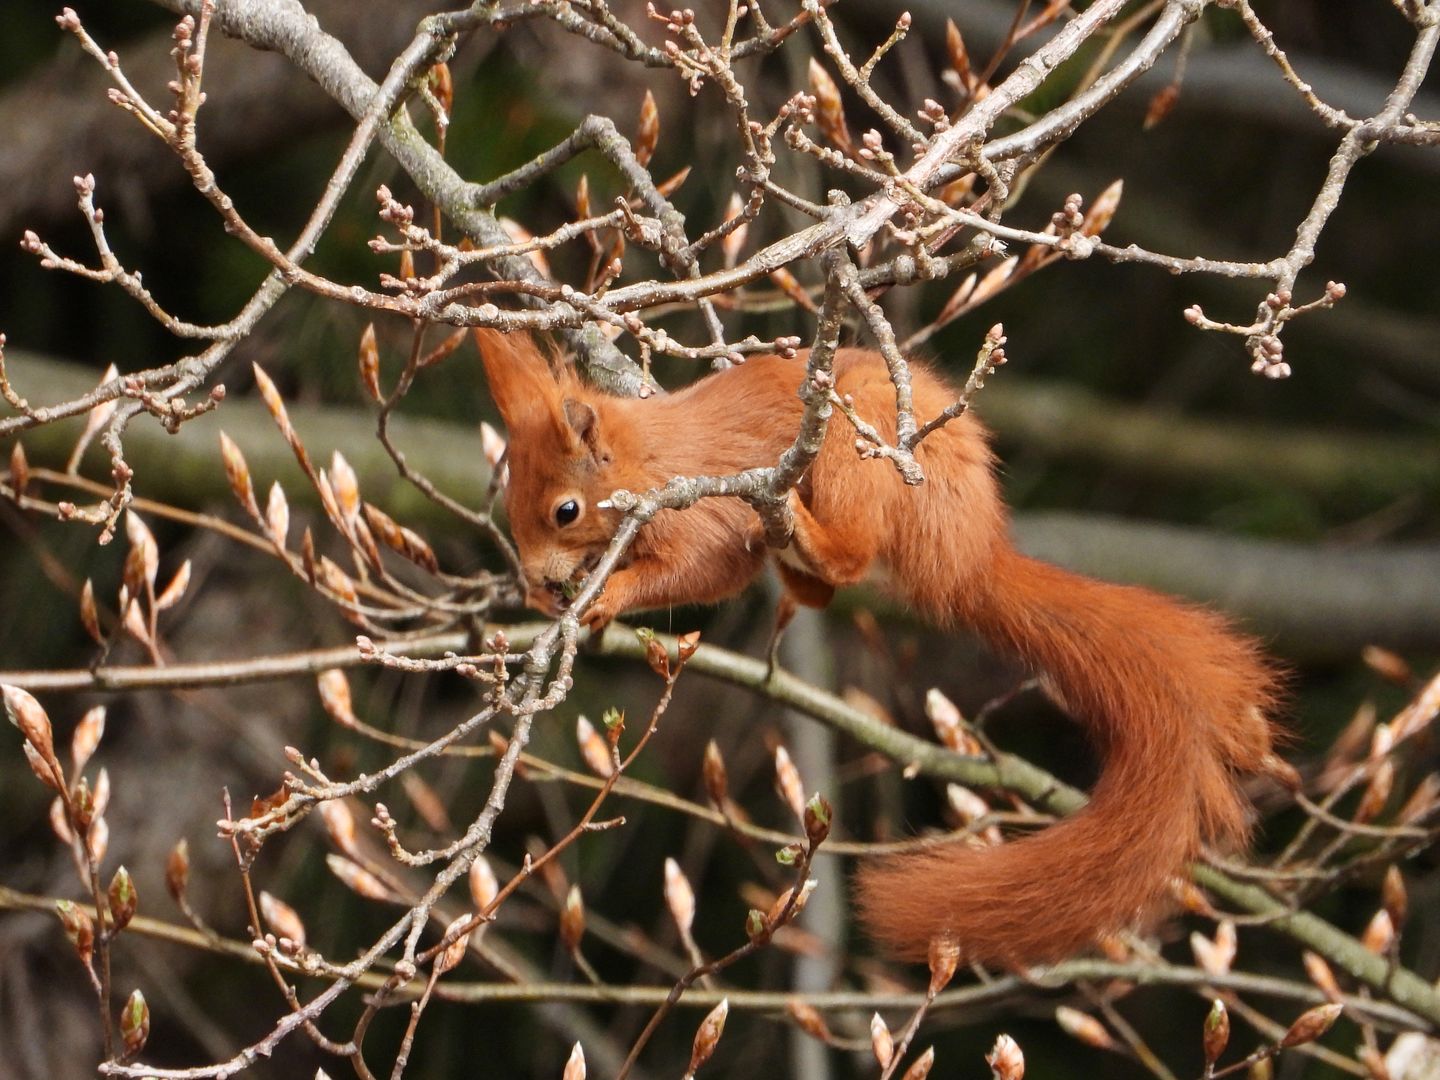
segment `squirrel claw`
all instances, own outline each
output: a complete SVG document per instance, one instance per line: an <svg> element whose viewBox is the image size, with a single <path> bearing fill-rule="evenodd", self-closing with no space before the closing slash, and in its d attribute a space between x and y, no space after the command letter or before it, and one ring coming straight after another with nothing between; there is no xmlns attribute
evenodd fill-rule
<svg viewBox="0 0 1440 1080"><path fill-rule="evenodd" d="M616 614L602 597L591 603L580 619L581 624L591 631L592 635L598 637L613 620Z"/></svg>

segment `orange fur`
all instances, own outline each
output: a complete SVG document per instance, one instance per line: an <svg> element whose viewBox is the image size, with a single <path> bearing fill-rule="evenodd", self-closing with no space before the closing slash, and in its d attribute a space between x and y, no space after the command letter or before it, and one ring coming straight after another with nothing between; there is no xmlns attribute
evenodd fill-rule
<svg viewBox="0 0 1440 1080"><path fill-rule="evenodd" d="M981 851L952 843L864 866L859 879L859 911L872 936L898 956L922 958L933 936L951 934L970 961L1027 964L1061 958L1157 909L1176 873L1208 843L1243 840L1247 813L1233 774L1259 767L1273 736L1264 715L1274 696L1275 678L1253 642L1231 630L1221 617L1142 589L1101 583L1022 556L1012 549L984 428L968 414L927 438L916 451L926 483L907 487L889 462L858 459L846 421L834 419L817 458L791 501L797 523L790 547L777 554L781 576L799 601L816 605L880 567L909 605L940 626L965 626L1039 670L1102 751L1104 770L1085 811L1036 835ZM763 355L669 395L640 400L611 397L583 384L565 367L549 364L527 338L477 331L490 386L510 432L510 482L506 500L534 606L552 613L564 607L561 586L583 576L607 545L620 515L594 506L618 487L640 492L682 475L723 474L774 464L798 429L803 361ZM760 572L767 556L757 514L739 499L719 498L660 514L642 530L585 620L599 626L625 610L719 600L740 590ZM857 413L894 441L895 392L880 356L863 350L840 350L835 363L836 389L852 397ZM940 378L917 364L912 368L916 415L933 416L955 397ZM554 514L569 502L577 503L577 520L560 526Z"/></svg>

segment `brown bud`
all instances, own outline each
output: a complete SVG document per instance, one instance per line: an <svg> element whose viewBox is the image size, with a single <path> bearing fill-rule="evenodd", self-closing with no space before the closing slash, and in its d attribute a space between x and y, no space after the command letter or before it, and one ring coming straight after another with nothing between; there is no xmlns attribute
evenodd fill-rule
<svg viewBox="0 0 1440 1080"><path fill-rule="evenodd" d="M787 269L782 267L772 271L769 275L770 280L788 297L799 306L808 312L817 312L818 308L808 292L795 276Z"/></svg>
<svg viewBox="0 0 1440 1080"><path fill-rule="evenodd" d="M1018 1045L1009 1035L1000 1034L992 1050L986 1057L986 1061L991 1067L994 1080L1022 1080L1025 1069L1024 1056Z"/></svg>
<svg viewBox="0 0 1440 1080"><path fill-rule="evenodd" d="M711 739L707 744L704 755L702 769L704 785L708 796L717 809L723 809L727 798L728 786L727 771L721 754L715 741Z"/></svg>
<svg viewBox="0 0 1440 1080"><path fill-rule="evenodd" d="M728 998L725 998L708 1013L697 1030L692 1046L692 1052L687 1073L692 1075L709 1060L723 1032L728 1013Z"/></svg>
<svg viewBox="0 0 1440 1080"><path fill-rule="evenodd" d="M1395 741L1395 732L1391 725L1382 723L1376 725L1371 735L1370 744L1368 752L1368 760L1373 762L1384 758L1394 746Z"/></svg>
<svg viewBox="0 0 1440 1080"><path fill-rule="evenodd" d="M596 730L592 723L582 714L576 718L576 737L582 757L586 764L596 775L607 778L614 774L615 768L610 747L607 742Z"/></svg>
<svg viewBox="0 0 1440 1080"><path fill-rule="evenodd" d="M940 742L949 749L958 753L978 756L981 750L979 743L966 729L964 717L957 706L937 688L931 688L926 694L924 707L927 716L935 730Z"/></svg>
<svg viewBox="0 0 1440 1080"><path fill-rule="evenodd" d="M122 614L121 623L124 630L137 640L148 645L151 641L149 629L138 598L130 598L128 589L122 584L119 604Z"/></svg>
<svg viewBox="0 0 1440 1080"><path fill-rule="evenodd" d="M1107 186L1094 201L1084 216L1080 232L1087 236L1097 236L1105 230L1112 220L1119 206L1123 193L1123 179L1117 179Z"/></svg>
<svg viewBox="0 0 1440 1080"><path fill-rule="evenodd" d="M361 499L358 487L358 479L353 468L340 450L336 449L332 454L331 466L328 477L339 510L345 521L352 522L359 516Z"/></svg>
<svg viewBox="0 0 1440 1080"><path fill-rule="evenodd" d="M319 811L331 843L341 852L353 858L359 858L359 853L356 840L357 833L354 815L342 799L327 799L319 804Z"/></svg>
<svg viewBox="0 0 1440 1080"><path fill-rule="evenodd" d="M109 886L107 897L112 924L116 932L124 929L134 917L138 903L138 898L131 875L122 864L115 873Z"/></svg>
<svg viewBox="0 0 1440 1080"><path fill-rule="evenodd" d="M636 635L645 647L646 661L652 670L663 679L668 679L670 675L670 664L669 657L664 645L654 633L646 628L641 628L636 630Z"/></svg>
<svg viewBox="0 0 1440 1080"><path fill-rule="evenodd" d="M561 939L567 950L573 953L577 950L584 935L586 920L582 895L578 885L572 885L568 893L560 914L559 927Z"/></svg>
<svg viewBox="0 0 1440 1080"><path fill-rule="evenodd" d="M73 842L74 834L70 826L63 798L57 795L51 802L48 817L53 831L61 843L68 846ZM28 744L24 744L28 751Z"/></svg>
<svg viewBox="0 0 1440 1080"><path fill-rule="evenodd" d="M352 578L337 564L327 556L321 555L319 566L319 576L322 584L343 604L342 613L353 620L359 616L351 609L358 603L358 594Z"/></svg>
<svg viewBox="0 0 1440 1080"><path fill-rule="evenodd" d="M1371 821L1383 811L1392 793L1396 768L1392 759L1386 757L1376 768L1355 812L1354 819L1358 824Z"/></svg>
<svg viewBox="0 0 1440 1080"><path fill-rule="evenodd" d="M959 784L948 783L945 790L947 804L958 819L961 826L968 828L987 844L994 845L1002 843L1002 836L998 827L992 823L977 830L973 827L985 819L992 811L986 800L973 791Z"/></svg>
<svg viewBox="0 0 1440 1080"><path fill-rule="evenodd" d="M264 524L270 538L276 549L283 552L286 546L290 521L289 505L279 481L273 481L269 491L264 520Z"/></svg>
<svg viewBox="0 0 1440 1080"><path fill-rule="evenodd" d="M442 61L432 66L427 74L427 81L431 90L434 94L448 118L453 113L454 97L454 85L452 75L448 63Z"/></svg>
<svg viewBox="0 0 1440 1080"><path fill-rule="evenodd" d="M148 589L153 590L158 572L158 546L151 531L133 508L125 513L125 528L130 550L127 556L127 572L132 558L138 569L138 579L130 591L137 596L143 591L139 586L142 582Z"/></svg>
<svg viewBox="0 0 1440 1080"><path fill-rule="evenodd" d="M680 635L677 639L677 655L679 663L683 665L695 654L699 647L701 639L701 632L697 630Z"/></svg>
<svg viewBox="0 0 1440 1080"><path fill-rule="evenodd" d="M223 464L232 491L240 505L257 521L261 519L248 466L238 446L225 432L220 431L220 441Z"/></svg>
<svg viewBox="0 0 1440 1080"><path fill-rule="evenodd" d="M142 1051L148 1039L150 1028L150 1016L148 1006L140 990L136 988L128 998L120 1012L120 1032L126 1057L133 1057Z"/></svg>
<svg viewBox="0 0 1440 1080"><path fill-rule="evenodd" d="M103 645L106 639L100 626L98 612L95 601L93 583L91 579L87 578L82 589L80 600L80 615L82 624L88 635L98 644Z"/></svg>
<svg viewBox="0 0 1440 1080"><path fill-rule="evenodd" d="M748 939L752 941L760 939L767 930L767 924L765 914L757 909L751 908L747 913L745 925L745 931Z"/></svg>
<svg viewBox="0 0 1440 1080"><path fill-rule="evenodd" d="M878 1012L873 1014L870 1023L871 1048L878 1063L882 1069L887 1069L893 1060L895 1047L893 1037L883 1018Z"/></svg>
<svg viewBox="0 0 1440 1080"><path fill-rule="evenodd" d="M25 690L8 684L1 686L6 713L11 723L17 728L43 764L53 772L54 780L52 784L58 791L64 782L64 775L55 753L51 723L44 709L34 697Z"/></svg>
<svg viewBox="0 0 1440 1080"><path fill-rule="evenodd" d="M306 930L303 922L294 908L268 892L261 891L258 898L260 911L265 923L277 936L289 939L300 947L306 943Z"/></svg>
<svg viewBox="0 0 1440 1080"><path fill-rule="evenodd" d="M967 300L969 306L977 305L1002 291L1006 286L1019 264L1019 256L1010 256L1000 262L982 277Z"/></svg>
<svg viewBox="0 0 1440 1080"><path fill-rule="evenodd" d="M499 885L493 869L483 855L479 855L471 864L468 874L468 883L472 902L480 913L487 912L499 894Z"/></svg>
<svg viewBox="0 0 1440 1080"><path fill-rule="evenodd" d="M1297 793L1301 791L1303 784L1302 778L1298 770L1292 765L1273 753L1267 753L1260 759L1258 771L1280 783L1288 792Z"/></svg>
<svg viewBox="0 0 1440 1080"><path fill-rule="evenodd" d="M962 89L968 92L973 88L974 80L966 46L960 30L952 19L946 18L946 48L951 67L955 72Z"/></svg>
<svg viewBox="0 0 1440 1080"><path fill-rule="evenodd" d="M307 525L302 533L301 548L301 554L302 564L307 580L313 584L318 581L319 567L312 531Z"/></svg>
<svg viewBox="0 0 1440 1080"><path fill-rule="evenodd" d="M1440 673L1431 678L1414 698L1396 717L1393 722L1395 742L1404 740L1431 722L1440 712Z"/></svg>
<svg viewBox="0 0 1440 1080"><path fill-rule="evenodd" d="M283 399L273 381L259 364L252 364L252 373L255 379L257 388L268 411L298 457L302 458L302 463L308 463L308 459L289 419Z"/></svg>
<svg viewBox="0 0 1440 1080"><path fill-rule="evenodd" d="M347 677L343 669L333 668L321 671L317 677L317 686L322 706L329 716L344 727L354 729L359 723L353 712L351 693Z"/></svg>
<svg viewBox="0 0 1440 1080"><path fill-rule="evenodd" d="M965 737L965 720L956 704L934 687L924 693L924 711L942 745L958 753L967 753L962 748Z"/></svg>
<svg viewBox="0 0 1440 1080"><path fill-rule="evenodd" d="M1200 888L1188 879L1177 879L1173 886L1176 896L1186 911L1209 918L1218 918L1217 914L1213 906Z"/></svg>
<svg viewBox="0 0 1440 1080"><path fill-rule="evenodd" d="M1204 1058L1207 1068L1213 1066L1227 1047L1230 1035L1230 1023L1226 1007L1221 999L1215 999L1204 1023L1202 1041Z"/></svg>
<svg viewBox="0 0 1440 1080"><path fill-rule="evenodd" d="M166 880L167 890L177 903L183 903L187 892L190 864L187 839L181 838L174 846L167 857L166 868Z"/></svg>
<svg viewBox="0 0 1440 1080"><path fill-rule="evenodd" d="M19 499L25 495L29 479L29 466L21 443L18 439L13 445L10 456L9 476L12 493L15 499Z"/></svg>
<svg viewBox="0 0 1440 1080"><path fill-rule="evenodd" d="M1408 687L1414 679L1413 670L1404 659L1392 651L1370 644L1362 649L1362 659L1369 667L1386 680L1403 687Z"/></svg>
<svg viewBox="0 0 1440 1080"><path fill-rule="evenodd" d="M687 180L693 166L687 165L657 186L657 192L661 195L668 198ZM623 251L623 244L620 245Z"/></svg>
<svg viewBox="0 0 1440 1080"><path fill-rule="evenodd" d="M688 935L691 931L695 914L696 904L694 892L686 876L673 858L666 858L664 866L664 895L667 906L682 935Z"/></svg>
<svg viewBox="0 0 1440 1080"><path fill-rule="evenodd" d="M947 934L941 934L931 939L928 950L928 965L930 973L929 994L937 994L947 986L954 976L961 955L958 943L953 937Z"/></svg>
<svg viewBox="0 0 1440 1080"><path fill-rule="evenodd" d="M84 428L74 447L66 466L66 472L73 472L77 470L84 452L91 442L94 436L112 417L118 405L118 399L112 398L97 404L88 411ZM104 386L114 381L119 373L114 363L108 365L96 386Z"/></svg>
<svg viewBox="0 0 1440 1080"><path fill-rule="evenodd" d="M1397 930L1404 925L1408 911L1408 897L1403 877L1398 867L1392 864L1387 870L1382 883L1382 903L1385 910L1389 915L1393 925Z"/></svg>
<svg viewBox="0 0 1440 1080"><path fill-rule="evenodd" d="M826 799L817 793L805 804L802 817L805 833L813 852L829 835L832 823L833 809Z"/></svg>
<svg viewBox="0 0 1440 1080"><path fill-rule="evenodd" d="M456 967L464 957L471 937L471 931L458 934L436 957L434 963L434 971L437 976L442 975ZM466 923L470 921L470 915L463 915L453 920L447 927L444 936L448 937Z"/></svg>
<svg viewBox="0 0 1440 1080"><path fill-rule="evenodd" d="M1148 130L1163 121L1169 114L1178 100L1180 89L1179 85L1174 82L1160 89L1153 95L1149 103L1142 125L1143 129Z"/></svg>
<svg viewBox="0 0 1440 1080"><path fill-rule="evenodd" d="M450 832L453 828L445 802L430 784L425 781L417 772L405 772L400 779L405 794L416 811L428 826L434 831L442 834Z"/></svg>
<svg viewBox="0 0 1440 1080"><path fill-rule="evenodd" d="M456 351L466 340L470 334L469 329L462 327L453 331L439 344L426 353L417 363L417 368L427 368L443 361Z"/></svg>
<svg viewBox="0 0 1440 1080"><path fill-rule="evenodd" d="M162 611L171 608L181 600L188 588L192 574L192 561L186 558L154 603L157 610Z"/></svg>
<svg viewBox="0 0 1440 1080"><path fill-rule="evenodd" d="M849 132L839 88L832 77L816 59L811 58L808 71L809 89L815 100L815 117L820 130L831 143L848 154L855 148Z"/></svg>
<svg viewBox="0 0 1440 1080"><path fill-rule="evenodd" d="M640 110L634 149L638 164L642 167L647 166L653 156L658 142L659 128L658 110L653 94L647 88Z"/></svg>
<svg viewBox="0 0 1440 1080"><path fill-rule="evenodd" d="M591 217L592 212L588 178L588 174L582 174L576 188L575 199L576 214L577 220L583 220ZM593 232L587 234L593 246L596 243Z"/></svg>
<svg viewBox="0 0 1440 1080"><path fill-rule="evenodd" d="M1395 927L1388 912L1382 907L1371 919L1361 937L1362 944L1370 951L1379 955L1384 955L1390 951L1395 939Z"/></svg>
<svg viewBox="0 0 1440 1080"><path fill-rule="evenodd" d="M72 902L67 900L56 901L56 907L64 932L74 947L82 963L88 967L90 963L94 945L94 925L90 915Z"/></svg>
<svg viewBox="0 0 1440 1080"><path fill-rule="evenodd" d="M748 223L742 222L725 235L721 243L723 263L727 269L735 266L744 247L748 232ZM737 191L732 196L725 212L724 222L728 223L741 215L744 205Z"/></svg>
<svg viewBox="0 0 1440 1080"><path fill-rule="evenodd" d="M934 1065L935 1059L935 1051L932 1045L929 1047L914 1060L902 1076L902 1080L925 1080L929 1075Z"/></svg>
<svg viewBox="0 0 1440 1080"><path fill-rule="evenodd" d="M88 778L82 777L70 792L70 816L74 825L82 831L88 829L95 816L95 807L93 793L90 787Z"/></svg>
<svg viewBox="0 0 1440 1080"><path fill-rule="evenodd" d="M359 895L368 899L390 902L397 902L400 898L375 875L352 860L336 854L328 854L326 858L326 863L330 870L348 887Z"/></svg>
<svg viewBox="0 0 1440 1080"><path fill-rule="evenodd" d="M52 790L59 792L64 791L64 785L62 779L58 778L54 769L34 748L28 741L21 744L23 753L32 772L41 782Z"/></svg>
<svg viewBox="0 0 1440 1080"><path fill-rule="evenodd" d="M1372 736L1377 717L1377 711L1374 703L1366 701L1360 705L1351 719L1332 743L1327 758L1329 763L1349 762L1358 757Z"/></svg>
<svg viewBox="0 0 1440 1080"><path fill-rule="evenodd" d="M1301 1015L1291 1026L1279 1043L1281 1050L1312 1042L1325 1034L1333 1025L1343 1011L1343 1005L1331 1003L1313 1007Z"/></svg>
<svg viewBox="0 0 1440 1080"><path fill-rule="evenodd" d="M499 467L507 452L507 443L503 436L487 422L481 422L481 434L482 452L492 469Z"/></svg>
<svg viewBox="0 0 1440 1080"><path fill-rule="evenodd" d="M581 1044L577 1041L574 1045L562 1073L562 1080L586 1080L586 1065L585 1058Z"/></svg>
<svg viewBox="0 0 1440 1080"><path fill-rule="evenodd" d="M1430 812L1440 795L1440 774L1431 773L1424 776L1396 815L1401 824L1411 824Z"/></svg>
<svg viewBox="0 0 1440 1080"><path fill-rule="evenodd" d="M972 273L964 278L942 307L933 324L939 328L955 318L970 306L978 283L978 274Z"/></svg>
<svg viewBox="0 0 1440 1080"><path fill-rule="evenodd" d="M786 1010L802 1030L816 1039L827 1043L831 1041L832 1036L820 1012L802 999L793 998L787 1001Z"/></svg>
<svg viewBox="0 0 1440 1080"><path fill-rule="evenodd" d="M1302 961L1308 977L1332 1002L1340 1000L1341 990L1330 966L1320 955L1305 949L1302 954Z"/></svg>
<svg viewBox="0 0 1440 1080"><path fill-rule="evenodd" d="M777 791L798 819L803 823L805 814L805 799L801 777L790 756L784 746L777 746L775 752L776 785Z"/></svg>
<svg viewBox="0 0 1440 1080"><path fill-rule="evenodd" d="M1067 1006L1059 1006L1056 1010L1056 1020L1061 1029L1077 1040L1097 1049L1114 1050L1118 1049L1118 1045L1101 1023L1095 1017Z"/></svg>
<svg viewBox="0 0 1440 1080"><path fill-rule="evenodd" d="M793 886L780 894L767 914L767 923L776 926L788 905L790 909L785 921L793 921L804 909L808 903L808 899L818 885L818 878L808 878L801 884L798 893ZM792 894L794 898L793 905L791 901Z"/></svg>
<svg viewBox="0 0 1440 1080"><path fill-rule="evenodd" d="M107 819L102 816L96 816L91 822L86 832L86 846L88 859L97 866L102 863L108 850L109 828Z"/></svg>

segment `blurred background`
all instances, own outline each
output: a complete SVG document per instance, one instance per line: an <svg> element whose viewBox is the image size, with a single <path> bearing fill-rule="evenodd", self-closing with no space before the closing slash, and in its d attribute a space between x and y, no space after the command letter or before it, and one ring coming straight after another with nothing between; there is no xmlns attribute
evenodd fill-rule
<svg viewBox="0 0 1440 1080"><path fill-rule="evenodd" d="M1384 717L1407 699L1405 666L1428 677L1440 648L1440 224L1440 154L1384 147L1357 167L1297 294L1308 301L1332 278L1348 286L1347 299L1286 329L1287 381L1254 377L1237 339L1193 330L1180 313L1196 302L1213 318L1248 322L1260 297L1255 284L1090 261L1049 267L933 336L922 352L962 379L988 326L1003 320L1011 359L976 404L995 436L1022 546L1061 563L1220 604L1267 641L1293 672L1293 758L1302 763L1367 705ZM169 363L187 350L118 290L42 269L17 244L25 228L82 261L94 258L70 176L93 172L111 244L170 310L196 323L228 320L263 278L266 267L225 232L166 149L105 100L105 76L40 5L11 5L0 40L0 318L11 380L34 403L77 396L111 363L124 373ZM1072 190L1091 200L1117 178L1125 193L1106 239L1175 254L1264 261L1288 250L1338 140L1284 85L1232 15L1211 10L1192 38L1178 104L1161 124L1141 128L1150 98L1175 75L1174 55L1077 133L1017 195L1006 223L1039 229ZM387 760L387 752L336 729L303 679L243 690L46 698L61 729L97 700L110 705L111 857L135 873L145 914L173 917L160 876L171 845L190 839L195 906L223 933L244 938L244 914L228 847L213 839L222 786L240 800L275 788L287 743L322 757L335 777ZM222 427L244 446L259 485L296 476L287 449L250 394L252 361L278 381L314 454L343 445L368 497L429 537L447 568L499 566L494 552L403 486L377 447L354 362L365 313L293 290L225 365L225 405L172 438L142 418L127 440L139 495L237 519L215 438ZM446 155L463 176L486 180L536 155L596 110L631 132L647 88L660 106L657 178L694 165L676 201L695 223L718 221L734 184L730 120L708 93L692 101L678 77L625 64L544 24L470 39L452 62L457 98ZM284 244L302 225L351 132L343 112L281 58L213 41L199 143L249 221ZM857 835L905 834L938 821L941 792L866 782L866 757L814 738L756 697L689 676L642 768L646 778L695 797L704 742L718 741L742 806L784 823L769 789L770 747L795 738ZM937 684L970 715L1022 676L965 641L945 641L863 592L795 634L790 665L922 735L924 690ZM202 531L154 521L165 573L191 558L196 581L165 623L168 644L182 660L273 653L352 641L353 629L267 557ZM96 659L75 602L83 580L113 598L122 572L123 543L97 549L93 531L0 506L0 670L86 667ZM739 932L746 905L732 881L754 871L745 853L684 819L626 807L634 827L593 837L562 861L600 918L660 927L659 866L671 854L693 875L716 948ZM98 1054L91 996L51 916L0 915L0 1044L19 1076L86 1076ZM281 1004L261 970L170 946L121 949L119 984L143 986L154 1011L153 1060L172 1065L223 1055L268 1029ZM625 1047L647 1010L435 1005L425 1019L413 1075L558 1075L574 1037ZM1414 35L1390 4L1292 0L1254 5L1320 97L1358 117L1375 111L1392 88ZM469 502L484 496L477 422L495 418L468 345L418 383L404 404L401 442L444 489ZM267 846L263 885L301 907L314 945L340 956L391 918L326 873L313 828ZM911 38L881 67L877 82L897 105L954 98L940 80L947 15L979 56L998 43L1015 9L1007 0L920 1ZM46 824L46 798L9 739L0 761L0 883L31 894L75 895L74 871ZM1022 1042L1035 1076L1068 1074L1076 1051L1049 1021L1056 1001L1039 996L992 1014L935 1017L942 1058L982 1074L981 1055L1002 1028ZM377 725L416 736L441 732L476 705L468 687L366 671L353 675L357 711ZM394 263L369 252L378 184L414 200L408 180L376 150L310 265L337 280L371 282ZM163 100L173 15L138 2L76 5L90 32L120 54L134 83ZM376 79L435 3L306 3ZM616 705L645 715L656 681L632 665L590 660L556 724L537 726L536 751L572 763L574 715ZM1078 783L1088 775L1080 739L1037 694L1024 695L995 718L992 736ZM571 218L582 172L599 206L625 190L603 161L587 156L499 208L537 234ZM494 936L537 976L574 977L552 932L554 882L508 909ZM535 783L518 790L495 848L496 864L516 864L535 838L562 834L584 794ZM1177 991L1132 997L1126 1014L1190 1072L1198 1072L1200 1000ZM674 611L651 620L756 655L763 650L773 599L758 593L714 612ZM1405 962L1428 978L1440 971L1434 853L1407 866L1416 921L1404 943ZM756 113L767 115L804 84L811 40L748 68ZM425 776L452 822L469 821L488 788L461 759ZM891 293L885 308L902 332L927 323L955 281ZM836 7L849 42L881 41L903 6L888 2ZM61 467L80 426L67 423L24 436L30 462ZM725 1046L720 1071L770 1067L785 1044L779 1024L772 1040ZM1357 931L1373 908L1373 881L1329 899L1322 915ZM328 1061L295 1040L256 1076L306 1076ZM756 333L812 333L805 313L783 307L753 320ZM399 372L410 327L378 322L384 370ZM656 979L599 945L592 960L614 981ZM1084 1069L1095 1077L1147 1076L1139 1064L1096 1053ZM1241 945L1293 967L1293 947L1247 931ZM438 825L415 792L390 804L418 830ZM863 1061L837 1051L803 1068L866 1076ZM798 223L768 211L749 236L755 247ZM654 1060L686 1054L692 1026L679 1022ZM556 277L578 281L589 252L555 257ZM783 182L818 196L835 179L790 172ZM1366 645L1389 649L1388 678L1362 659ZM1414 112L1440 116L1433 77ZM693 373L674 363L659 372L673 386ZM1297 1058L1286 1075L1332 1075ZM112 662L143 662L138 648L118 646ZM398 1015L377 1026L377 1042L395 1038ZM1409 767L1435 769L1433 743ZM825 931L853 936L839 911ZM785 961L766 956L757 983Z"/></svg>

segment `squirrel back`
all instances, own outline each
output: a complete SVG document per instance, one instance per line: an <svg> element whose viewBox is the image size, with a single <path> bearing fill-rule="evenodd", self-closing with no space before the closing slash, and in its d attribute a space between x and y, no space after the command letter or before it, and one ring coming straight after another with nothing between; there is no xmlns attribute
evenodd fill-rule
<svg viewBox="0 0 1440 1080"><path fill-rule="evenodd" d="M1044 674L1053 693L1092 736L1104 764L1086 810L1039 833L982 850L951 843L861 866L858 907L868 932L897 955L922 959L934 936L953 936L968 961L1020 965L1057 959L1158 910L1185 864L1210 843L1232 845L1245 837L1247 813L1235 774L1263 767L1272 747L1266 714L1276 695L1276 678L1255 644L1213 613L1137 588L1104 584L1014 552L984 428L967 413L929 436L916 450L926 482L907 486L888 461L859 458L848 421L836 415L812 467L791 498L796 533L776 561L783 580L800 602L819 603L882 566L901 597L939 627L963 626ZM775 464L800 423L803 361L759 356L671 394L643 400L606 396L545 359L527 338L477 332L491 388L511 434L511 481L505 498L535 607L554 614L565 606L564 589L584 576L607 546L620 516L596 505L617 489L646 490L678 476L724 475ZM711 498L683 511L662 511L637 535L627 558L583 617L594 626L631 609L718 600L742 590L762 569L767 555L757 514L737 498ZM889 442L895 439L895 392L880 355L849 348L836 354L835 388ZM933 416L953 401L954 391L922 365L911 365L916 415Z"/></svg>

